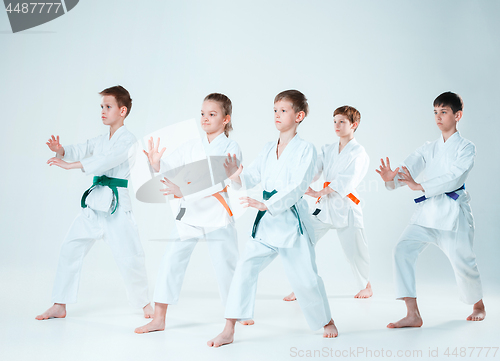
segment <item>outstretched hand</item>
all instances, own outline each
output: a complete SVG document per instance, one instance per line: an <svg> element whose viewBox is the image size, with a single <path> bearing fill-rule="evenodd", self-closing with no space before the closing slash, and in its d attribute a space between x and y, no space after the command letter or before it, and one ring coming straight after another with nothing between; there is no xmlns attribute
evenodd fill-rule
<svg viewBox="0 0 500 361"><path fill-rule="evenodd" d="M312 197L317 198L321 196L320 193L321 192L315 191L310 187L309 186L305 193L305 195L311 196Z"/></svg>
<svg viewBox="0 0 500 361"><path fill-rule="evenodd" d="M248 197L240 197L240 204L242 204L244 209L250 207L255 208L261 211L265 211L268 210L268 209L265 204L252 198Z"/></svg>
<svg viewBox="0 0 500 361"><path fill-rule="evenodd" d="M72 162L70 163L56 157L55 157L48 159L47 163L50 166L55 165L63 169L69 170L70 169L78 169L83 168L82 164L79 162Z"/></svg>
<svg viewBox="0 0 500 361"><path fill-rule="evenodd" d="M166 149L164 146L161 150L162 151L158 151L158 148L160 143L160 139L158 136L156 145L152 137L148 140L148 152L147 152L143 149L144 154L148 157L149 162L153 168L155 172L159 172L160 168L160 160L162 156Z"/></svg>
<svg viewBox="0 0 500 361"><path fill-rule="evenodd" d="M399 167L392 171L390 167L390 162L388 157L386 157L386 160L387 164L385 163L383 159L381 159L381 163L380 170L378 169L374 170L383 178L384 182L388 182L393 181L397 173L398 175Z"/></svg>
<svg viewBox="0 0 500 361"><path fill-rule="evenodd" d="M240 177L239 177L244 167L240 164L239 168L237 165L237 159L235 154L234 153L232 157L229 152L224 163L224 166L227 177L232 181L237 182L235 183L241 184L241 180Z"/></svg>
<svg viewBox="0 0 500 361"><path fill-rule="evenodd" d="M422 188L421 184L415 182L410 173L408 169L404 166L402 168L403 172L398 173L399 177L400 177L399 181L405 183L410 189L415 190L422 190L423 192L423 186Z"/></svg>
<svg viewBox="0 0 500 361"><path fill-rule="evenodd" d="M56 153L62 157L64 156L65 152L63 147L60 143L59 140L59 136L54 137L54 135L52 135L49 139L46 144L47 144L50 150Z"/></svg>
<svg viewBox="0 0 500 361"><path fill-rule="evenodd" d="M165 177L164 176L164 180L159 180L164 184L166 188L162 189L159 190L164 193L162 194L164 195L168 195L172 194L182 199L183 195L179 187L175 184Z"/></svg>

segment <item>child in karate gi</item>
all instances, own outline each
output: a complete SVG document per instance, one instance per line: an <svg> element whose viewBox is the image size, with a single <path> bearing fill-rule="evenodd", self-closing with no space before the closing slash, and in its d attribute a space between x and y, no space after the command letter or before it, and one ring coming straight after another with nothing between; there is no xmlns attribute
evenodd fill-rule
<svg viewBox="0 0 500 361"><path fill-rule="evenodd" d="M318 192L308 188L305 194L318 199L312 210L312 222L315 232L316 243L331 229L336 229L341 244L355 277L357 286L360 291L353 297L358 298L369 298L373 294L369 280L369 253L363 230L363 217L359 197L356 188L367 173L369 162L369 158L363 147L354 138L354 133L359 126L361 116L358 110L349 106L342 106L333 112L336 135L339 137L339 142L323 146L318 159L315 181L323 174L325 179L324 188ZM292 301L296 299L293 293L284 298L285 301Z"/></svg>
<svg viewBox="0 0 500 361"><path fill-rule="evenodd" d="M288 90L277 95L274 102L275 124L280 133L278 141L268 143L248 168L237 167L233 161L226 166L237 171L229 179L249 190L261 182L263 190L263 202L247 197L240 198L246 207L252 207L259 210L252 231L252 237L247 243L245 253L239 261L232 281L225 312L226 324L223 332L206 344L211 347L216 347L233 342L235 321L253 318L258 275L273 259L280 255L288 278L297 295L299 304L311 329L316 330L324 326L324 337L336 337L338 333L331 316L328 301L322 279L317 274L313 244L314 234L306 201L302 197L314 177L317 154L313 145L301 139L297 134L297 128L306 116L308 112L307 98L298 90Z"/></svg>
<svg viewBox="0 0 500 361"><path fill-rule="evenodd" d="M422 192L415 200L416 210L394 249L394 267L397 298L405 301L408 315L397 322L387 324L388 328L419 327L423 324L417 304L416 295L415 267L418 256L429 244L434 244L446 254L453 268L458 286L460 299L465 303L473 305L473 313L466 318L471 321L482 321L485 317L485 309L482 299L482 286L473 248L474 230L473 218L469 201L470 197L465 189L465 182L473 166L476 151L473 143L461 136L457 129L457 125L463 114L463 102L459 95L451 92L447 92L438 96L434 102L435 121L442 134L436 141L426 143L405 159L401 166L392 171L388 158L382 159L380 169L375 171L381 176L389 190L406 185L412 190ZM419 184L414 179L423 172L423 181Z"/></svg>
<svg viewBox="0 0 500 361"><path fill-rule="evenodd" d="M167 187L162 190L164 195L172 194L181 199L175 224L180 238L175 240L163 257L157 279L154 293L155 311L153 319L150 323L135 330L136 333L145 333L164 330L168 305L177 304L189 260L198 240L207 240L210 255L215 271L223 304L225 303L238 258L237 234L231 209L228 204L227 187L221 185L217 192L206 197L185 200L179 186L175 184L165 177L162 182ZM202 173L194 177L200 180L214 178L228 178L223 164L217 167L215 159L232 155L232 159L241 162L242 156L239 146L234 140L227 139L231 128L232 103L226 95L213 93L204 98L201 113L201 127L206 132L201 141L191 141L184 144L171 154L162 159L165 148L158 152L159 138L156 145L151 138L149 142L149 151L145 152L154 171L162 173L172 170L175 172L188 164L207 158L212 166L210 174ZM197 179L188 178L193 177L193 172L187 176L186 183L194 183ZM250 319L244 324L254 324Z"/></svg>
<svg viewBox="0 0 500 361"><path fill-rule="evenodd" d="M109 245L124 281L129 302L133 307L142 308L146 318L151 318L153 311L148 299L148 283L144 260L144 255L137 228L132 212L130 198L127 187L130 173L129 151L134 145L137 139L124 127L124 121L130 112L132 101L127 90L119 85L104 90L100 93L102 97L101 108L102 123L110 127L109 132L78 145L61 146L59 136L49 139L47 144L52 151L56 152L56 156L46 161L50 166L55 165L65 169L80 169L86 174L94 174L93 184L84 194L81 201L82 209L70 228L61 248L52 296L54 305L35 319L63 318L66 316L66 304L76 302L83 259L97 239L105 239Z"/></svg>

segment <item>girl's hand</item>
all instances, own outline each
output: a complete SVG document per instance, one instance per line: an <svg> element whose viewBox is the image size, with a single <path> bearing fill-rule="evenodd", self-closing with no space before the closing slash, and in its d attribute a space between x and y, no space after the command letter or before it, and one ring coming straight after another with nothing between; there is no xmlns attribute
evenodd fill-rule
<svg viewBox="0 0 500 361"><path fill-rule="evenodd" d="M159 190L164 193L162 194L164 195L168 195L172 194L182 199L183 195L179 187L165 177L164 176L164 180L159 180L164 184L166 188L162 189Z"/></svg>
<svg viewBox="0 0 500 361"><path fill-rule="evenodd" d="M149 162L153 168L155 172L159 172L160 168L160 160L162 156L166 149L165 147L159 152L158 153L158 149L160 142L160 138L157 138L157 141L156 146L152 137L148 140L148 152L144 151L143 149L144 154L148 157Z"/></svg>
<svg viewBox="0 0 500 361"><path fill-rule="evenodd" d="M82 164L79 162L74 162L70 163L56 157L55 157L48 159L47 163L50 166L55 165L63 169L69 170L70 169L79 169L83 168Z"/></svg>

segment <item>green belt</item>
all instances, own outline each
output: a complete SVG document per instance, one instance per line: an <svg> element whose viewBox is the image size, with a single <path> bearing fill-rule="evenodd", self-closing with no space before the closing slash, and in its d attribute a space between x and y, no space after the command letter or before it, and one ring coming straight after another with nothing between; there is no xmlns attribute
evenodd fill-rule
<svg viewBox="0 0 500 361"><path fill-rule="evenodd" d="M254 222L252 233L252 238L255 238L255 236L257 229L259 223L261 219L267 211L259 211ZM303 234L303 232L302 228L299 214L295 205L291 206L290 208L297 218L299 222L299 225L300 233ZM263 191L263 199L265 200L269 200L273 195L277 193L277 192L278 191L274 190L271 192Z"/></svg>
<svg viewBox="0 0 500 361"><path fill-rule="evenodd" d="M117 187L127 188L128 184L128 180L124 179L108 177L104 175L102 176L94 176L93 181L93 185L88 189L84 193L81 200L81 208L86 208L87 207L86 203L86 199L91 192L97 185L106 186L110 188L113 192L115 199L115 205L111 214L115 212L118 205L118 198L119 200L118 194Z"/></svg>

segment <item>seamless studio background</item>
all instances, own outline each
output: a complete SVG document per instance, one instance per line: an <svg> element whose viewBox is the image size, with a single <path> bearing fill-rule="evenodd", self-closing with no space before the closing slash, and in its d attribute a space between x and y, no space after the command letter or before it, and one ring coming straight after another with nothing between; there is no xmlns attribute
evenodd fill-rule
<svg viewBox="0 0 500 361"><path fill-rule="evenodd" d="M245 165L251 162L266 142L277 139L272 110L274 96L284 89L299 89L308 97L311 112L299 128L299 135L317 146L338 141L333 129L332 110L346 104L356 107L363 115L356 137L370 155L370 169L360 190L364 205L365 229L371 252L371 277L376 297L392 300L392 249L413 213L415 193L407 189L389 193L375 172L381 157L388 156L395 165L420 145L441 135L434 122L432 102L438 94L450 90L461 94L465 102L464 116L459 125L460 134L477 145L476 162L467 182L476 224L475 249L487 299L499 295L500 267L498 262L500 201L496 188L499 172L498 118L500 45L500 2L454 0L432 1L233 1L133 2L83 0L68 14L41 26L12 35L6 13L0 11L0 117L2 165L0 215L0 286L2 290L0 319L9 320L14 305L25 310L26 327L41 327L30 320L50 305L50 295L61 242L79 210L79 199L93 180L79 171L65 171L45 164L52 155L45 143L50 135L60 135L62 145L80 142L107 131L100 119L100 90L118 83L128 89L133 99L132 111L124 124L139 138L171 124L193 118L198 119L203 97L212 92L224 92L233 101L233 137L241 146ZM83 319L94 312L102 315L119 307L127 314L125 292L107 244L99 241L86 257L81 283L79 303L72 309ZM354 280L335 233L331 231L317 246L317 263L335 314L335 299L348 299L355 294ZM436 247L429 247L418 260L418 282L422 303L427 295L459 304L453 272L447 259ZM135 200L133 206L145 251L152 295L158 265L167 243L149 241L162 236L169 223L167 206L141 203ZM180 300L213 300L215 320L222 318L215 279L205 243L199 245L192 257ZM278 259L261 274L257 300L279 300L291 291ZM241 252L256 212L250 209L237 222ZM403 315L400 307L397 312L387 314L387 323ZM131 325L142 325L139 317Z"/></svg>

